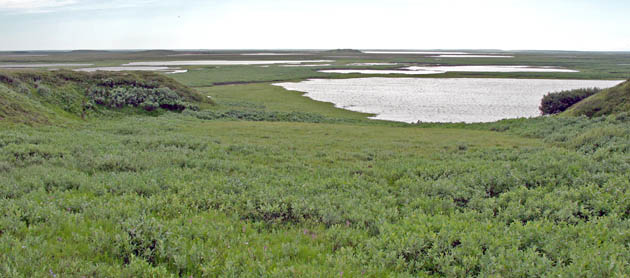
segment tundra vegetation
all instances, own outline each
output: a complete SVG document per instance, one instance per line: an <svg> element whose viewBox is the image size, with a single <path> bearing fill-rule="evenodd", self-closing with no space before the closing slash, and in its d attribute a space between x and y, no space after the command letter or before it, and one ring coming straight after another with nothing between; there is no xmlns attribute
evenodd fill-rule
<svg viewBox="0 0 630 278"><path fill-rule="evenodd" d="M329 103L316 102L268 83L189 88L189 84L203 84L202 76L181 83L163 75L150 73L80 73L65 71L5 71L0 74L0 277L561 277L619 277L630 276L630 115L621 103L604 103L628 88L628 83L597 93L582 102L598 100L599 115L575 106L560 115L477 124L407 124L365 119L369 115L338 109ZM186 74L175 78L186 81Z"/></svg>
<svg viewBox="0 0 630 278"><path fill-rule="evenodd" d="M595 88L585 88L583 89L567 90L556 92L552 92L545 95L542 100L539 109L543 115L556 114L560 113L568 109L568 108L584 99L593 95L601 91L601 89Z"/></svg>

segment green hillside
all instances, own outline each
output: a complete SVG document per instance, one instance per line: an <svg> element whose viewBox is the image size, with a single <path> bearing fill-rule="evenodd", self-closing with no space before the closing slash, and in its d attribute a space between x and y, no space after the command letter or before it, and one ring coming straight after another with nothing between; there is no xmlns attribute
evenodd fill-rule
<svg viewBox="0 0 630 278"><path fill-rule="evenodd" d="M569 108L564 114L568 116L577 116L584 115L590 117L607 115L630 111L630 82L626 81L618 86L604 90L581 101Z"/></svg>
<svg viewBox="0 0 630 278"><path fill-rule="evenodd" d="M68 71L0 71L0 121L12 123L24 123L28 124L57 122L62 119L69 120L110 114L118 112L145 112L156 113L167 110L182 111L186 109L197 110L199 106L211 102L192 89L172 79L160 74L143 72L105 73L84 73Z"/></svg>

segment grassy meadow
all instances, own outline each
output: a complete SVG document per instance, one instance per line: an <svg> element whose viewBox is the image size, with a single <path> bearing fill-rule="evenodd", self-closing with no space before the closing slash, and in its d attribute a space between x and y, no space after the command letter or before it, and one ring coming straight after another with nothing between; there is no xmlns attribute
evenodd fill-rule
<svg viewBox="0 0 630 278"><path fill-rule="evenodd" d="M630 277L630 115L626 110L591 118L567 114L478 124L409 124L367 119L371 115L339 109L332 104L314 101L270 83L316 77L345 78L350 76L320 74L311 68L239 66L189 67L189 73L172 75L111 73L81 74L2 70L0 86L0 277L557 277ZM586 70L576 78L623 79L629 68L609 73L606 64L630 58L621 54L583 53L580 59L561 58L567 53L532 53L515 58L547 65L564 59ZM154 60L172 52L114 53L80 53L32 57L40 62L54 60L107 62L129 59ZM371 55L370 61L387 61L428 59ZM169 89L164 99L151 99L145 92ZM364 61L358 54L323 53L317 55L357 55L348 61ZM237 53L224 53L226 59L245 59ZM559 77L554 72L539 77Z"/></svg>

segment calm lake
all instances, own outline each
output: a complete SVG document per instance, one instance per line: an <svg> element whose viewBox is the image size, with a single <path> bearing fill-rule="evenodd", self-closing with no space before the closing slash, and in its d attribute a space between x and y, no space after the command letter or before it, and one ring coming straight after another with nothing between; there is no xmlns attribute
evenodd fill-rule
<svg viewBox="0 0 630 278"><path fill-rule="evenodd" d="M471 54L467 52L456 52L446 51L448 52L440 51L406 51L400 50L402 51L362 51L362 53L369 54L400 54L405 55L403 54L412 55L416 54L421 55L460 55Z"/></svg>
<svg viewBox="0 0 630 278"><path fill-rule="evenodd" d="M569 73L580 72L576 70L548 67L537 67L514 65L508 66L486 65L476 65L474 66L412 66L399 69L391 70L358 69L338 69L322 70L319 72L346 74L352 73L369 74L402 74L411 75L432 74L436 74L450 72L564 72Z"/></svg>
<svg viewBox="0 0 630 278"><path fill-rule="evenodd" d="M445 54L447 55L442 55L432 56L430 57L439 58L514 58L514 56L506 55L451 55Z"/></svg>
<svg viewBox="0 0 630 278"><path fill-rule="evenodd" d="M489 122L508 118L531 117L540 115L538 107L542 98L546 93L556 91L589 87L605 88L614 86L624 81L584 80L503 79L479 78L354 78L350 79L315 79L299 82L278 83L274 84L289 90L304 92L306 96L315 100L334 103L338 107L354 111L376 114L375 119L409 122Z"/></svg>
<svg viewBox="0 0 630 278"><path fill-rule="evenodd" d="M162 72L166 74L185 73L189 71L187 70L178 68L174 68L159 66L127 66L125 67L101 67L81 68L74 70L77 71L89 72L102 71L111 71L115 72L122 71L151 71Z"/></svg>
<svg viewBox="0 0 630 278"><path fill-rule="evenodd" d="M140 62L131 62L122 66L184 66L207 65L258 65L281 64L292 64L315 63L327 63L334 62L334 60L257 60L249 61L227 60L193 60L189 61L162 61Z"/></svg>
<svg viewBox="0 0 630 278"><path fill-rule="evenodd" d="M40 64L34 63L32 64L0 64L0 68L40 68L61 67L75 67L90 66L94 64L81 64L59 63L50 63Z"/></svg>

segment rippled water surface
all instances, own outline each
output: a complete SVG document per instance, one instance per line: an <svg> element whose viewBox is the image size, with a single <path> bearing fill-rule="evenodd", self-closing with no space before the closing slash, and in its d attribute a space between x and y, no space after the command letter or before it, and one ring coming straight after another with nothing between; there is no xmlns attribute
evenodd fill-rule
<svg viewBox="0 0 630 278"><path fill-rule="evenodd" d="M379 119L406 122L489 122L508 118L531 117L539 115L538 107L543 96L548 92L588 87L612 87L623 81L577 80L508 79L458 78L354 78L352 79L315 79L294 83L281 83L273 84L289 90L305 92L305 96L319 101L332 102L338 107L356 111L377 114L374 118Z"/></svg>

